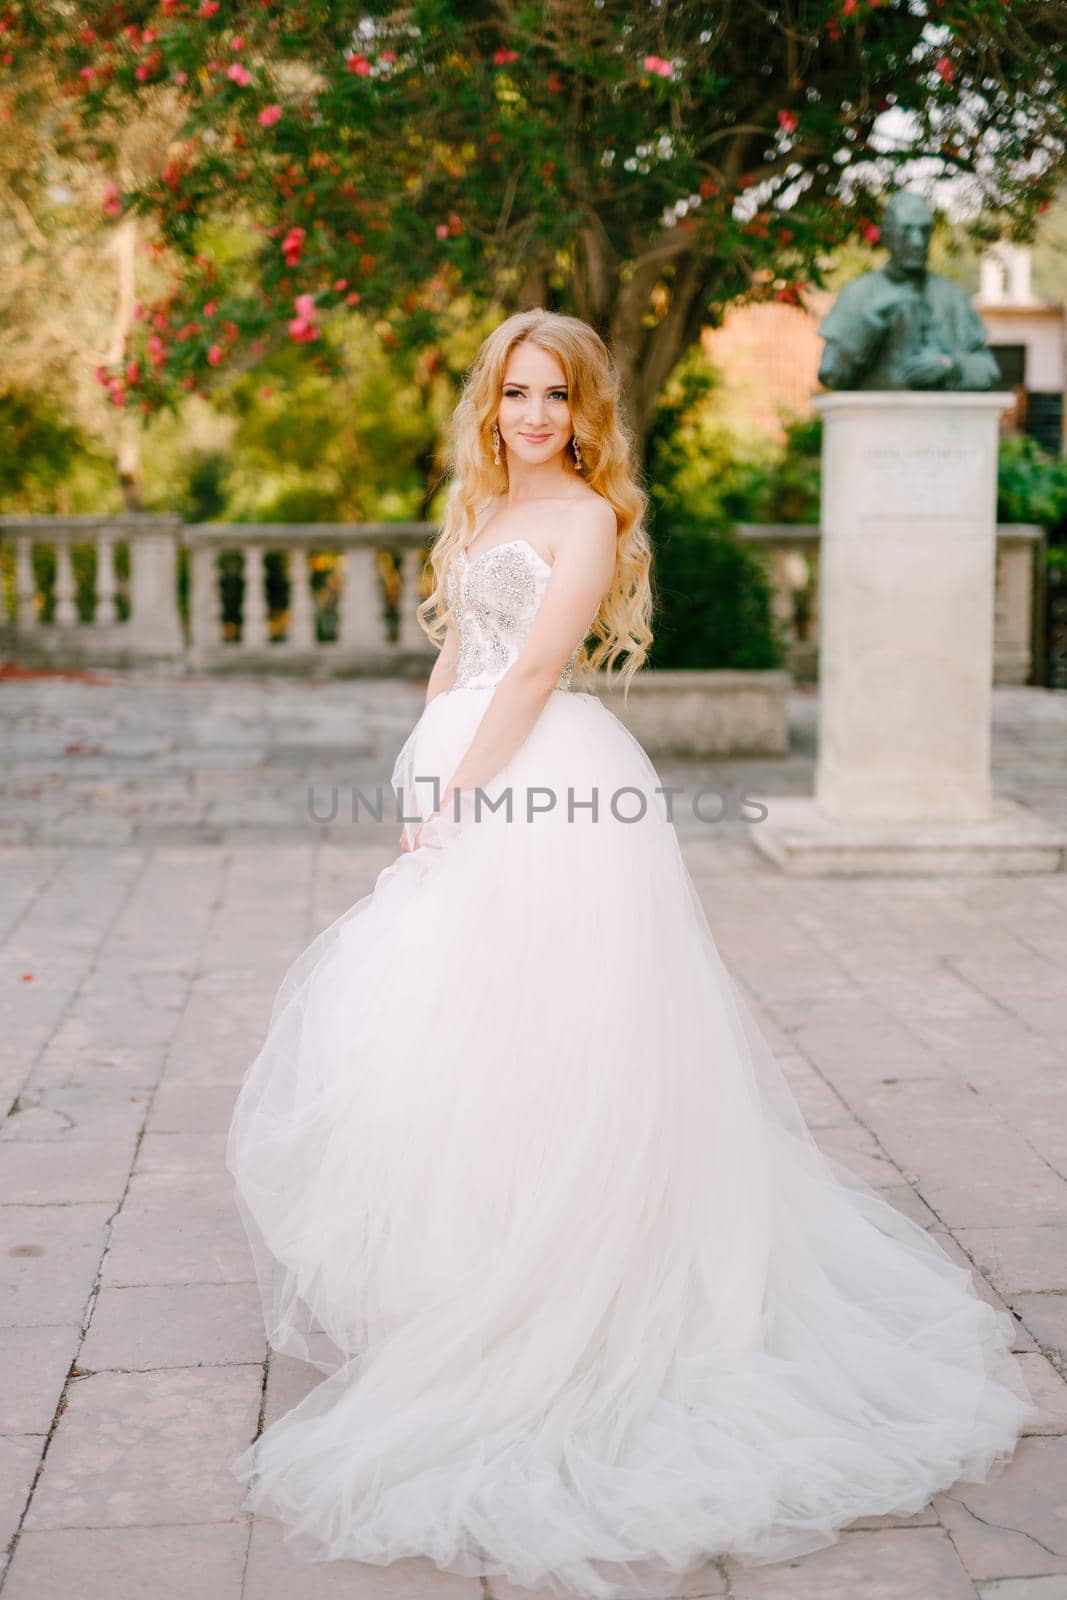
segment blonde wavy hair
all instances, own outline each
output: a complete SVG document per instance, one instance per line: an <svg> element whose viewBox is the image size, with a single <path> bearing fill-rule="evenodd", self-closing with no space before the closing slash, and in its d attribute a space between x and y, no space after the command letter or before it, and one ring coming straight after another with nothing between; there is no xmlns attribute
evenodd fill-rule
<svg viewBox="0 0 1067 1600"><path fill-rule="evenodd" d="M612 665L624 652L628 658L620 673L627 694L630 681L646 659L652 639L651 546L644 524L649 501L632 465L632 437L619 412L619 378L609 350L591 325L577 318L536 308L507 317L483 342L468 372L451 421L447 476L451 481L446 510L430 555L434 581L431 592L416 610L418 621L433 644L442 645L452 611L447 602L449 574L459 551L471 542L479 514L491 498L508 490L507 456L496 466L490 432L498 412L508 360L515 346L527 340L554 356L565 373L574 434L580 445L583 469L579 474L569 448L564 457L569 470L612 504L618 518L616 562L612 581L576 659L574 676L582 681L603 665L610 682Z"/></svg>

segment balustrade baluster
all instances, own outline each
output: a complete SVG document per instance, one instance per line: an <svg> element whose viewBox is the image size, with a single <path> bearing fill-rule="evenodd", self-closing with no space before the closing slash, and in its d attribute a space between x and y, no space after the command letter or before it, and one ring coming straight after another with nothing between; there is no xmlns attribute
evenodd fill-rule
<svg viewBox="0 0 1067 1600"><path fill-rule="evenodd" d="M405 650L426 650L428 643L427 636L420 625L415 612L423 597L420 591L420 579L425 563L424 551L418 546L404 549L401 566L399 647Z"/></svg>
<svg viewBox="0 0 1067 1600"><path fill-rule="evenodd" d="M339 620L339 643L346 649L377 651L386 646L387 638L381 600L376 549L369 546L356 546L345 552Z"/></svg>
<svg viewBox="0 0 1067 1600"><path fill-rule="evenodd" d="M194 652L208 651L218 646L222 639L222 609L218 565L218 549L212 545L198 544L191 549L189 569L190 580L189 619L191 642Z"/></svg>
<svg viewBox="0 0 1067 1600"><path fill-rule="evenodd" d="M15 536L16 562L15 573L16 627L20 632L38 628L37 588L33 562L33 539L29 536Z"/></svg>
<svg viewBox="0 0 1067 1600"><path fill-rule="evenodd" d="M295 649L308 650L315 646L315 616L311 585L311 573L307 550L296 544L288 553L288 564L290 588L288 646Z"/></svg>
<svg viewBox="0 0 1067 1600"><path fill-rule="evenodd" d="M109 626L117 621L117 609L116 600L117 588L114 559L114 539L110 530L102 528L97 532L96 545L96 573L95 588L96 602L94 616L94 624L99 627Z"/></svg>
<svg viewBox="0 0 1067 1600"><path fill-rule="evenodd" d="M73 626L79 621L76 600L76 589L70 544L64 540L56 540L56 565L53 619L56 626Z"/></svg>
<svg viewBox="0 0 1067 1600"><path fill-rule="evenodd" d="M250 543L243 546L244 580L241 631L241 643L244 648L255 648L263 646L267 641L267 629L268 615L265 587L264 548L256 543Z"/></svg>

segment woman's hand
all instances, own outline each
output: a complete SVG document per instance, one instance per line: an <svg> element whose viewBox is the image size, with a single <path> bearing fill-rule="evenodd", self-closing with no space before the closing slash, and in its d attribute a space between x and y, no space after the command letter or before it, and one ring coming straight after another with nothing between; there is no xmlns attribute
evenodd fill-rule
<svg viewBox="0 0 1067 1600"><path fill-rule="evenodd" d="M449 789L443 797L440 806L421 821L416 829L411 844L406 843L407 838L406 829L401 836L401 851L413 851L425 844L434 848L440 848L440 843L428 838L423 841L422 834L429 824L444 815L449 801L453 792Z"/></svg>

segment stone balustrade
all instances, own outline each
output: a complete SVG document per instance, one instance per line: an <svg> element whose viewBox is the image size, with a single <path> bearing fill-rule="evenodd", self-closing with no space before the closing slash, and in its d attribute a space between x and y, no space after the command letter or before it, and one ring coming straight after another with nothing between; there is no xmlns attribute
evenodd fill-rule
<svg viewBox="0 0 1067 1600"><path fill-rule="evenodd" d="M436 528L423 522L357 524L253 525L198 524L185 527L182 537L189 554L188 662L196 670L284 671L335 672L374 675L417 675L429 669L436 655L414 613L423 596L421 577ZM336 602L336 625L324 637L319 627L311 558L326 551L338 557L340 592ZM228 637L223 628L219 557L224 551L241 552L243 585L239 633ZM288 594L284 634L269 631L265 558L268 551L284 551ZM396 628L390 629L379 557L386 548L394 553Z"/></svg>
<svg viewBox="0 0 1067 1600"><path fill-rule="evenodd" d="M169 668L420 676L433 664L434 652L415 617L425 559L436 529L427 523L184 525L175 517L134 515L87 517L0 517L0 543L9 547L10 598L0 622L0 641L16 663L75 667L126 667L156 663ZM772 577L774 610L788 642L787 668L799 681L815 681L818 657L820 531L817 526L743 524L738 537L764 556ZM1033 652L1035 577L1043 534L1036 526L1013 524L998 527L994 682L1013 685L1030 681ZM314 586L313 557L328 552L334 555L331 627L327 630ZM267 552L281 552L289 598L280 613L268 607ZM86 618L78 604L73 551L81 545L92 595ZM48 546L54 553L54 577L46 594L35 571L34 546ZM224 557L230 562L230 622L224 622ZM391 572L393 593L387 605L384 571Z"/></svg>
<svg viewBox="0 0 1067 1600"><path fill-rule="evenodd" d="M761 554L768 568L772 584L772 604L787 644L786 667L798 682L815 682L818 675L819 627L819 576L820 528L813 524L739 524L736 531L740 539ZM999 524L997 531L997 549L994 630L994 684L1026 684L1031 680L1039 623L1036 602L1043 532L1040 527L1026 524Z"/></svg>
<svg viewBox="0 0 1067 1600"><path fill-rule="evenodd" d="M0 540L13 551L13 603L2 617L2 635L13 658L24 665L47 664L61 667L130 666L154 662L174 664L183 661L185 645L178 605L178 555L183 524L175 517L135 515L103 517L0 517ZM74 552L80 547L88 556L91 590L89 616L83 619L78 603ZM34 563L35 546L46 546L54 555L54 576L48 593L43 590ZM122 546L128 555L121 578L116 556Z"/></svg>

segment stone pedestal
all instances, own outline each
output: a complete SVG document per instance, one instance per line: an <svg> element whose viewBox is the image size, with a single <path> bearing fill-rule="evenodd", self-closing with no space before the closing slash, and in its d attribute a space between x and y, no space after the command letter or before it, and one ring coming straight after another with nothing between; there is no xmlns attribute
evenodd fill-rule
<svg viewBox="0 0 1067 1600"><path fill-rule="evenodd" d="M770 815L752 830L753 843L786 871L830 873L1049 870L1062 860L1063 839L1014 802L992 802L990 759L996 540L996 474L999 418L1009 400L1007 394L858 391L820 395L814 403L824 417L822 506L819 747L813 800L761 798Z"/></svg>

